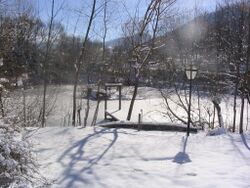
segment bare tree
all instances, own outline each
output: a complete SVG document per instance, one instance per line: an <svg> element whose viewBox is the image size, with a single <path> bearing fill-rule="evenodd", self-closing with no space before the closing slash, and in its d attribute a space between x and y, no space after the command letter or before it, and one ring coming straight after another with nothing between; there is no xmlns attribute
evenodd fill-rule
<svg viewBox="0 0 250 188"><path fill-rule="evenodd" d="M45 115L46 113L46 101L47 85L47 81L48 77L47 72L47 62L49 58L49 53L51 46L51 40L52 28L55 16L54 13L54 0L52 0L51 9L51 13L49 25L48 36L47 35L46 49L43 62L43 77L44 81L43 86L43 98L42 115L42 121L41 123L42 127L45 127L46 119Z"/></svg>
<svg viewBox="0 0 250 188"><path fill-rule="evenodd" d="M81 70L81 68L84 62L84 60L88 38L90 31L91 27L94 17L95 10L96 4L96 0L93 0L92 7L92 9L88 24L84 39L82 45L81 51L78 59L76 60L75 65L75 75L74 80L73 97L73 104L72 125L75 126L76 124L76 95L77 87L79 79L79 75Z"/></svg>
<svg viewBox="0 0 250 188"><path fill-rule="evenodd" d="M107 28L107 10L108 0L104 0L103 17L103 23L104 29L102 41L102 62L104 66L106 63L106 44ZM98 81L97 92L97 102L93 117L93 119L91 125L92 126L93 126L97 123L96 122L98 116L99 106L101 101L100 100L100 96L99 96L101 84L101 78L102 74L100 74L100 77Z"/></svg>
<svg viewBox="0 0 250 188"><path fill-rule="evenodd" d="M165 1L160 0L154 1L156 0L151 0L149 4L141 21L137 22L136 18L132 18L130 23L126 29L128 34L129 34L128 38L130 41L132 48L133 60L135 63L135 72L134 89L127 117L127 120L130 120L132 113L134 104L137 94L141 72L149 62L151 56L154 49L157 48L155 41L157 34L159 24L160 20L164 13L169 10L169 8L177 1L173 0L169 0ZM152 34L152 38L148 40L147 36L150 30Z"/></svg>

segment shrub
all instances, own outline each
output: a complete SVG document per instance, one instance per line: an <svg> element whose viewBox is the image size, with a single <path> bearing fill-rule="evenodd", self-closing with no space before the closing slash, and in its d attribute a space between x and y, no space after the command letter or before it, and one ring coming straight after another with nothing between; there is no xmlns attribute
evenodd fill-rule
<svg viewBox="0 0 250 188"><path fill-rule="evenodd" d="M34 158L31 151L31 144L26 140L24 138L21 133L21 129L17 126L12 125L4 123L3 120L0 120L0 187L24 187L31 186L32 182L32 178L36 168L35 167Z"/></svg>

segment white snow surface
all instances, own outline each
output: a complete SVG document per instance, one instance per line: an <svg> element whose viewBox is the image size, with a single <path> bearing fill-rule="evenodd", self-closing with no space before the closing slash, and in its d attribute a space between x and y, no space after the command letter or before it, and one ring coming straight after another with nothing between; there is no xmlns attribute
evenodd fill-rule
<svg viewBox="0 0 250 188"><path fill-rule="evenodd" d="M109 129L97 127L96 128L90 127L85 128L77 127L48 127L34 130L31 134L38 160L40 164L40 172L52 183L51 187L56 188L91 188L97 188L101 187L114 188L125 188L129 187L137 188L186 187L199 188L204 187L245 188L250 187L250 132L247 132L242 135L228 133L216 136L208 136L203 132L196 134L192 134L186 139L185 133L150 131L138 131L130 129Z"/></svg>

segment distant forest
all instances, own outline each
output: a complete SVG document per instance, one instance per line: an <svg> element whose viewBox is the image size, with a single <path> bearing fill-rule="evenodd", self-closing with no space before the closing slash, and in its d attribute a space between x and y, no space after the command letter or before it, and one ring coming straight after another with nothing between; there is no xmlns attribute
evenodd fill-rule
<svg viewBox="0 0 250 188"><path fill-rule="evenodd" d="M250 6L248 3L236 3L228 4L218 5L215 12L209 13L205 13L197 11L197 15L194 19L183 24L178 23L185 17L173 15L170 19L163 20L156 38L157 44L160 47L153 51L148 64L144 67L141 82L148 85L158 83L173 83L173 79L178 80L182 80L184 63L192 61L200 70L199 78L200 82L204 81L213 85L225 80L224 87L231 86L231 82L238 82L241 75L249 69L250 41L250 16L249 12ZM41 84L43 79L42 67L46 50L46 42L49 28L49 24L44 23L38 18L32 16L32 14L27 11L20 14L10 15L2 13L0 19L0 56L3 62L1 69L2 76L12 80L12 82L17 84L18 78L24 74L28 74L30 84ZM124 36L115 42L106 42L104 51L102 41L87 41L87 54L85 58L88 63L82 67L81 74L81 79L85 82L93 83L100 79L100 75L108 81L121 81L128 85L132 84L135 75L133 60L133 46L130 42L129 37L129 33L124 32ZM53 23L47 63L48 68L47 77L49 83L54 84L72 83L75 69L74 64L80 52L81 48L82 39L78 37L67 34L64 29L64 26L59 23ZM144 33L143 39L145 44L153 38L150 31ZM101 59L105 50L105 62ZM124 23L124 26L131 27Z"/></svg>

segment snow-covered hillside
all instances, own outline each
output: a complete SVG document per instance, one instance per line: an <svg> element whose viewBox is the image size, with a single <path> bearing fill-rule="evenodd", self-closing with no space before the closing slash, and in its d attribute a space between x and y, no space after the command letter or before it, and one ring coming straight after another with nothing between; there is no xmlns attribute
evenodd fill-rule
<svg viewBox="0 0 250 188"><path fill-rule="evenodd" d="M193 134L186 140L185 133L146 131L140 131L124 129L111 129L87 127L88 128L77 128L47 127L30 132L34 142L35 150L42 174L52 183L52 187L62 188L77 187L81 188L86 187L94 188L99 187L117 188L134 187L150 188L157 187L191 187L195 188L206 187L230 187L235 188L239 187L244 188L250 187L250 133L242 135L234 134L223 134L219 136L207 136L203 133Z"/></svg>

